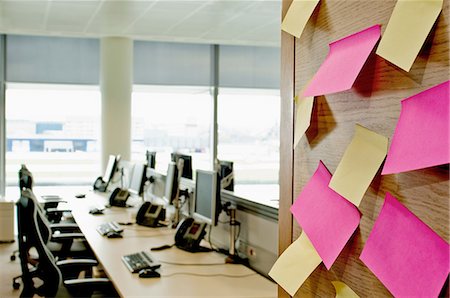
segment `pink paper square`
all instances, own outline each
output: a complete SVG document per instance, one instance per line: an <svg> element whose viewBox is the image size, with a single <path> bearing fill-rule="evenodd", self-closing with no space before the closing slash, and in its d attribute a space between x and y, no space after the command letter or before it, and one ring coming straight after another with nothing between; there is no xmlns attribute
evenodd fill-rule
<svg viewBox="0 0 450 298"><path fill-rule="evenodd" d="M447 81L406 99L401 102L402 106L401 113L394 134L382 173L383 175L408 171L449 163L450 161L450 125L449 121L450 107L450 98L449 93L450 81Z"/></svg>
<svg viewBox="0 0 450 298"><path fill-rule="evenodd" d="M380 280L395 297L437 297L449 273L449 246L443 239L399 202L395 197L387 192L384 204L361 254L360 258L367 266Z"/></svg>
<svg viewBox="0 0 450 298"><path fill-rule="evenodd" d="M316 96L348 90L352 87L357 77L365 63L381 36L381 25L375 25L339 40L333 42L329 45L330 49L326 58L303 93L303 97Z"/></svg>
<svg viewBox="0 0 450 298"><path fill-rule="evenodd" d="M360 220L360 215L359 211L354 205L327 186L331 179L331 174L322 162L320 161L318 168L305 186L296 200L291 207L291 211L297 221L310 240L328 269L330 269L336 259L359 224Z"/></svg>

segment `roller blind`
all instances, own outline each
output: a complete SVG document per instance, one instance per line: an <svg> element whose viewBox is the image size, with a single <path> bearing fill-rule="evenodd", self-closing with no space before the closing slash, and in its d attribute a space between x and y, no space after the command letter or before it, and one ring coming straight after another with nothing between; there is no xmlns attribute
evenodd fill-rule
<svg viewBox="0 0 450 298"><path fill-rule="evenodd" d="M280 89L280 48L270 47L242 46L220 46L219 53L219 87L244 88L255 88Z"/></svg>
<svg viewBox="0 0 450 298"><path fill-rule="evenodd" d="M175 85L198 86L210 86L211 60L211 45L195 44L169 43L164 42L134 41L134 84L162 85Z"/></svg>
<svg viewBox="0 0 450 298"><path fill-rule="evenodd" d="M99 84L99 39L94 39L53 37L23 36L15 35L7 35L6 42L6 61L7 65L6 74L6 81L13 82L58 83L71 84Z"/></svg>

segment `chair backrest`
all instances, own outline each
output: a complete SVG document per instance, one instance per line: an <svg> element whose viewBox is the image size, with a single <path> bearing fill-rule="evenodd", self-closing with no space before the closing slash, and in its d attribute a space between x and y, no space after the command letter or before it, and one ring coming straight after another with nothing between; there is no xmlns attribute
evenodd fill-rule
<svg viewBox="0 0 450 298"><path fill-rule="evenodd" d="M36 214L38 226L41 235L44 240L45 244L46 242L47 244L51 237L51 230L50 226L51 224L45 215L45 213L43 209L39 203L35 195L31 189L26 188L21 190L21 196L25 196L31 200L33 200L36 211L37 214Z"/></svg>
<svg viewBox="0 0 450 298"><path fill-rule="evenodd" d="M31 190L23 190L19 200L16 204L17 209L19 250L22 272L23 290L20 297L31 297L35 294L40 296L51 297L55 296L61 284L62 280L61 272L57 266L54 257L48 249L44 240L42 237L38 223L38 218L36 205L34 201L30 196ZM38 255L38 259L37 270L32 274L29 268L30 261L29 252L30 248L35 248ZM42 285L35 287L33 279L35 276L43 281Z"/></svg>
<svg viewBox="0 0 450 298"><path fill-rule="evenodd" d="M18 173L19 179L19 186L20 190L26 188L31 190L33 186L34 182L33 176L31 172L28 169L24 163L23 165L22 163L21 168Z"/></svg>

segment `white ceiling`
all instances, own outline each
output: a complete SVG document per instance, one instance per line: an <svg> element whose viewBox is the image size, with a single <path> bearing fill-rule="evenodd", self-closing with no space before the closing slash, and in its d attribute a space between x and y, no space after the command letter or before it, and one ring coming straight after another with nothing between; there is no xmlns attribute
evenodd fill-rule
<svg viewBox="0 0 450 298"><path fill-rule="evenodd" d="M124 36L139 40L173 41L195 43L279 46L280 38L281 0L205 0L199 1L179 0L175 1L169 0L136 1L126 0L117 1L111 0L96 1L84 0L73 1L55 0L36 0L32 1L10 0L0 0L0 32L11 34L46 35L85 37Z"/></svg>

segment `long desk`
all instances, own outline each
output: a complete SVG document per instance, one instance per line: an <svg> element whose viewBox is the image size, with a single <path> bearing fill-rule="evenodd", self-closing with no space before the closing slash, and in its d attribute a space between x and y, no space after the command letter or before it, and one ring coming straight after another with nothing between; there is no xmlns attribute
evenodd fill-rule
<svg viewBox="0 0 450 298"><path fill-rule="evenodd" d="M193 253L186 252L175 247L161 251L152 251L151 254L162 263L160 270L161 278L153 278L147 279L139 278L137 274L131 274L122 262L121 257L126 255L166 244L173 244L175 230L166 227L158 228L149 228L136 225L124 226L123 238L117 238L111 239L100 235L96 230L97 225L110 221L125 222L134 222L140 200L130 199L129 203L137 207L131 208L112 207L105 210L103 215L95 215L89 214L89 209L93 206L107 203L107 195L95 193L90 191L84 199L75 199L73 193L60 194L70 201L73 216L102 266L118 292L123 297L135 297L140 296L165 297L277 297L277 285L243 265L228 264L224 263L225 256L215 252ZM186 265L188 264L202 264L200 265Z"/></svg>

